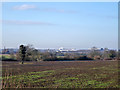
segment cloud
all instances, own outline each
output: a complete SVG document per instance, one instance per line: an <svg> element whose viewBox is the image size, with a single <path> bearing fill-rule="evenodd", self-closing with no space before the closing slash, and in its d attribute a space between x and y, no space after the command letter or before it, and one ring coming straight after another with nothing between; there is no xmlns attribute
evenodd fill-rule
<svg viewBox="0 0 120 90"><path fill-rule="evenodd" d="M56 24L45 22L33 21L23 21L11 20L0 20L0 22L2 22L4 24L17 25L54 25Z"/></svg>
<svg viewBox="0 0 120 90"><path fill-rule="evenodd" d="M29 5L26 4L22 5L13 7L14 10L26 10L31 9L35 9L37 7L34 5Z"/></svg>
<svg viewBox="0 0 120 90"><path fill-rule="evenodd" d="M77 11L73 10L66 10L62 9L50 8L38 8L38 7L34 5L30 5L24 4L23 5L15 6L14 5L13 10L32 10L30 9L34 10L33 9L38 11L45 12L50 12L63 13L77 13Z"/></svg>

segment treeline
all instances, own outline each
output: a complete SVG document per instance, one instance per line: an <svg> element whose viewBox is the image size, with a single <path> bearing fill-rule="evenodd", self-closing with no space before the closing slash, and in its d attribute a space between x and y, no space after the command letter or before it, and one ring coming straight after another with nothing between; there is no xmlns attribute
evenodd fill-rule
<svg viewBox="0 0 120 90"><path fill-rule="evenodd" d="M23 44L23 46L21 45L18 52L16 53L18 54L12 54L11 52L10 57L11 59L19 61L19 60L26 61L57 61L72 60L118 60L120 59L119 55L120 57L120 53L114 50L110 50L106 49L102 52L101 52L97 50L91 50L91 52L87 54L73 53L63 53L59 51L57 52L51 52L47 51L45 52L41 52L36 49L31 45L24 46Z"/></svg>

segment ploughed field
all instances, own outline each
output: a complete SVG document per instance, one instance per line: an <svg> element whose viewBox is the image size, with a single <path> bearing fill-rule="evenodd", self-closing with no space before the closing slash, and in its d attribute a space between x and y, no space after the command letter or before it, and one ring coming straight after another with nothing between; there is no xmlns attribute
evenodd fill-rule
<svg viewBox="0 0 120 90"><path fill-rule="evenodd" d="M23 66L20 62L9 62L3 61L2 64L2 88L115 88L119 87L118 84L118 71L120 71L118 68L118 61L49 61L31 62L25 62Z"/></svg>

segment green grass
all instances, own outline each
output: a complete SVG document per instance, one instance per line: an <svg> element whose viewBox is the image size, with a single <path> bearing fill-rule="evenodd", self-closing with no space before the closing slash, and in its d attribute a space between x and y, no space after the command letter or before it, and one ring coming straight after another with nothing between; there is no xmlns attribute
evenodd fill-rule
<svg viewBox="0 0 120 90"><path fill-rule="evenodd" d="M11 58L9 54L4 54L6 55L2 54L2 56L0 53L0 58L4 57L6 59L10 59Z"/></svg>

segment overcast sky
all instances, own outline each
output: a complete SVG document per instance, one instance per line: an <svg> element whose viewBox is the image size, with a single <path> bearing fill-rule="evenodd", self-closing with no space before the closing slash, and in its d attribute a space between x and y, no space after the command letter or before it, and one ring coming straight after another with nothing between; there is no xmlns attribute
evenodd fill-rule
<svg viewBox="0 0 120 90"><path fill-rule="evenodd" d="M34 3L32 2L23 2L19 3L11 2L3 3L3 17L1 22L3 22L3 46L5 46L9 48L18 48L20 44L31 44L36 48L57 48L61 47L74 48L80 49L78 48L90 48L94 46L98 47L109 48L117 49L118 43L118 3L112 2L107 3L103 2L104 3L92 2L85 3L79 2L80 3L74 2L76 3L70 2L59 3L61 2L56 3L52 2L51 3L45 2L47 3L39 2Z"/></svg>

